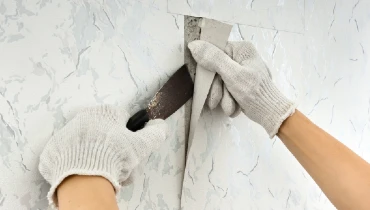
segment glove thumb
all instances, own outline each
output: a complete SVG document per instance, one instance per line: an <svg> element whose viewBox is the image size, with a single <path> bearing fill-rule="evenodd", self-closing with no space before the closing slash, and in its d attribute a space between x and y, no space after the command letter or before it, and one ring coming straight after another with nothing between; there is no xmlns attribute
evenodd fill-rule
<svg viewBox="0 0 370 210"><path fill-rule="evenodd" d="M155 119L157 120L150 120L143 129L140 130L133 133L133 140L131 143L133 147L136 151L141 157L145 157L147 156L155 150L159 148L162 143L163 142L164 142L167 136L167 125L164 120L160 119Z"/></svg>
<svg viewBox="0 0 370 210"><path fill-rule="evenodd" d="M229 76L234 74L239 71L243 71L242 66L230 58L227 54L217 47L205 41L199 40L195 40L197 41L190 42L188 45L193 57L199 65L206 69L210 71L216 72L221 75L222 79L227 82Z"/></svg>

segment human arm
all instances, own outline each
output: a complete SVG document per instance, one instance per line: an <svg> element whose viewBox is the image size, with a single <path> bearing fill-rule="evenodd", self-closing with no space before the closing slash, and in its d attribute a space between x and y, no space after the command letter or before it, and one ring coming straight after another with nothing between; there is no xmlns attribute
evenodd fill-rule
<svg viewBox="0 0 370 210"><path fill-rule="evenodd" d="M271 138L277 134L288 148L321 188L334 205L339 209L370 209L370 202L365 198L370 197L370 165L341 143L312 123L302 114L295 110L295 105L282 94L272 82L270 71L251 43L243 42L232 42L227 45L224 52L212 45L203 41L194 41L188 45L193 56L199 65L220 75L226 87L240 106L244 114L264 128Z"/></svg>
<svg viewBox="0 0 370 210"><path fill-rule="evenodd" d="M126 124L130 116L126 111L119 107L106 105L86 109L79 113L49 140L40 156L39 170L42 176L50 183L51 187L47 196L50 204L54 206L58 206L59 197L56 193L60 186L63 186L63 181L68 184L68 177L73 175L90 176L97 176L102 177L109 182L115 193L119 191L120 187L131 183L135 178L137 174L135 171L140 162L154 150L158 148L162 142L166 139L166 123L162 120L152 120L148 122L144 128L136 132L131 132L126 128ZM103 182L98 181L101 185L98 186L104 186ZM77 180L86 181L86 178ZM99 195L97 191L95 195ZM106 197L101 200L109 198Z"/></svg>
<svg viewBox="0 0 370 210"><path fill-rule="evenodd" d="M85 176L73 175L68 177L61 183L57 189L57 193L59 208L59 210L103 210L101 209L110 210L118 210L117 202L116 201L114 188L110 182L106 179L100 176Z"/></svg>
<svg viewBox="0 0 370 210"><path fill-rule="evenodd" d="M370 202L368 198L370 197L370 165L347 147L313 123L298 110L293 115L287 118L281 126L277 135L319 186L332 203L336 206L337 209L344 210L352 209L359 210L366 210L370 209Z"/></svg>

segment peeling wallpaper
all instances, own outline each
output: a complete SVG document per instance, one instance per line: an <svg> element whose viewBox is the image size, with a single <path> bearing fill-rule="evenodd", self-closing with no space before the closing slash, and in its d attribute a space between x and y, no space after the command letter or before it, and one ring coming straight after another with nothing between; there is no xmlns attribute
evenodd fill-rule
<svg viewBox="0 0 370 210"><path fill-rule="evenodd" d="M277 29L282 31L286 31L303 34L305 25L304 21L305 7L305 0L208 0L202 1L198 0L168 0L168 11L172 13L195 16L205 17L219 20L231 23L237 23L246 25L272 29Z"/></svg>

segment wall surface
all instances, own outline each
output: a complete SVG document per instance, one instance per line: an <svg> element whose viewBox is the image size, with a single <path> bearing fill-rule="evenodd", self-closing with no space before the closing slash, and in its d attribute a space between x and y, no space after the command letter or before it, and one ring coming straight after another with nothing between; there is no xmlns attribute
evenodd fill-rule
<svg viewBox="0 0 370 210"><path fill-rule="evenodd" d="M183 64L183 16L167 14L166 1L139 1L135 2L119 1L69 1L9 1L0 1L0 172L0 210L16 210L47 209L47 202L45 198L49 186L37 171L38 157L43 147L53 133L60 129L80 108L101 104L115 104L130 108L131 113L137 111L164 83L173 72ZM124 189L119 195L120 209L175 209L179 207L185 159L185 141L184 110L182 109L168 120L171 132L167 142L144 162L144 174L132 185Z"/></svg>
<svg viewBox="0 0 370 210"><path fill-rule="evenodd" d="M248 20L249 25L235 25L229 40L247 40L254 44L270 68L274 81L283 93L298 103L298 109L308 116L311 120L334 136L368 161L370 161L370 68L369 63L370 41L369 37L370 29L370 1L315 1L305 0L304 5L304 31L297 33L291 30L270 30L275 16L270 17L271 22L252 28L261 20L257 19ZM218 110L209 111L205 109L198 124L199 128L188 151L188 156L183 187L182 207L188 209L335 209L319 188L277 137L271 140L262 128L242 115L234 119L227 118ZM211 11L217 10L217 1L206 5L187 1L197 9L191 10L187 6L178 13L196 15L200 11L210 11L211 17L218 16ZM221 14L220 19L226 17ZM224 6L225 11L229 7Z"/></svg>
<svg viewBox="0 0 370 210"><path fill-rule="evenodd" d="M275 82L281 91L298 103L298 109L319 125L368 161L370 161L370 70L369 62L370 44L370 1L340 0L316 1L312 0L198 1L194 0L88 1L20 1L2 0L0 7L0 210L47 209L46 193L50 187L42 178L37 169L39 155L47 140L83 107L101 104L116 104L135 112L144 105L153 94L184 61L184 15L198 15L235 23L229 40L247 40L253 42L270 68ZM330 202L305 171L277 138L270 140L262 128L242 115L233 119L225 117L220 110L204 110L199 123L197 138L186 148L186 110L182 108L167 120L171 133L165 144L144 161L144 174L133 184L123 189L118 196L120 209L248 209L334 209ZM186 149L189 155L185 158Z"/></svg>
<svg viewBox="0 0 370 210"><path fill-rule="evenodd" d="M210 18L232 23L237 23L266 28L275 29L299 33L303 33L304 29L304 0L212 0L168 0L168 11L174 13L190 15Z"/></svg>

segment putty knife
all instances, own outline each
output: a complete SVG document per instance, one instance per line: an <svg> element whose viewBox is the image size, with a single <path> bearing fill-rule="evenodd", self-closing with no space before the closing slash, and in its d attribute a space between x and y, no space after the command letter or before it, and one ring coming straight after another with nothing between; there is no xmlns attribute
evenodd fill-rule
<svg viewBox="0 0 370 210"><path fill-rule="evenodd" d="M194 85L189 73L186 65L183 65L180 69L176 71L158 92L157 92L148 105L147 108L142 110L138 112L130 118L127 124L127 128L132 131L137 131L144 127L145 123L152 119L165 119L171 115L189 100L193 95Z"/></svg>

